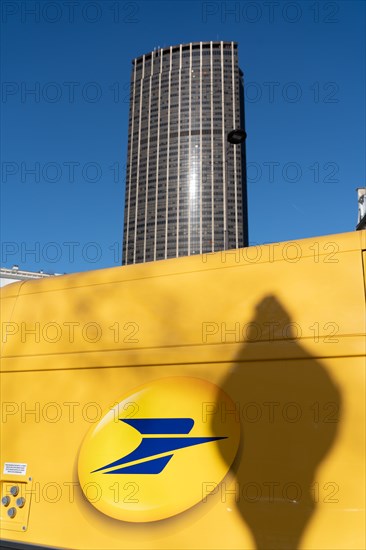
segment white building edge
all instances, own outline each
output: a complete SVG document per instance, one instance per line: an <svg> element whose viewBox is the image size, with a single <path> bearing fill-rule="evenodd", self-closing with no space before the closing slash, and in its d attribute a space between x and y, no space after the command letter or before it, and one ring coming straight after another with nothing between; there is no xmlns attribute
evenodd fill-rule
<svg viewBox="0 0 366 550"><path fill-rule="evenodd" d="M0 268L0 287L16 282L35 279L46 278L52 276L57 276L62 274L56 273L44 273L43 271L33 272L34 271L21 270L18 265L13 265L12 268Z"/></svg>

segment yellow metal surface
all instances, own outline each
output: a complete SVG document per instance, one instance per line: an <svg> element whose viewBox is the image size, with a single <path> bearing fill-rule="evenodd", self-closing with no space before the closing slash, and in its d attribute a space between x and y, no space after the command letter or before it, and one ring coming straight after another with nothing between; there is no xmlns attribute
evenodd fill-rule
<svg viewBox="0 0 366 550"><path fill-rule="evenodd" d="M365 245L365 231L166 261L97 271L10 285L2 290L2 398L1 473L5 463L26 463L33 479L31 505L27 530L20 532L2 528L3 539L60 548L101 549L211 549L365 549L365 280L362 256ZM126 442L121 430L113 432L107 443L116 439L116 447L104 456L101 443L86 458L87 468L79 458L89 436L118 403L126 405L115 423L118 430L124 418L194 418L195 424L187 438L227 435L230 442L229 424L240 430L240 445L235 460L222 444L212 442L176 451L160 474L108 474L93 482L94 455L101 452L100 466L129 452L118 445ZM164 511L161 518L117 519L103 504L107 492L113 509L132 509L152 506L142 496L146 484L158 482L154 505ZM185 387L186 379L217 386L235 406L231 408L208 392L198 399L202 415L198 414L196 390ZM191 498L193 478L200 486L202 499ZM172 379L178 380L168 396L159 389ZM126 427L132 450L138 441ZM141 387L152 394L140 395ZM157 460L168 456L161 452Z"/></svg>

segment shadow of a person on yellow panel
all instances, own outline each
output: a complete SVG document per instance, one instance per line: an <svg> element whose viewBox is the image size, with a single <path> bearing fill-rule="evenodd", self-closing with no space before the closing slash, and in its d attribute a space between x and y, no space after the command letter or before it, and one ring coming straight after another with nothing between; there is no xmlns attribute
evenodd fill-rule
<svg viewBox="0 0 366 550"><path fill-rule="evenodd" d="M243 345L229 374L220 385L236 404L236 413L241 424L241 443L233 468L236 478L236 505L246 525L251 530L257 550L297 550L311 518L316 509L320 494L313 480L317 469L330 450L336 438L340 420L341 404L340 391L321 362L310 355L295 338L301 327L293 322L286 311L274 296L267 296L257 305L254 318L246 327L247 343ZM220 429L215 423L224 421L221 413L221 420L212 415L213 433ZM267 349L264 358L259 358L264 345ZM260 355L253 354L253 345ZM232 415L230 410L222 413Z"/></svg>

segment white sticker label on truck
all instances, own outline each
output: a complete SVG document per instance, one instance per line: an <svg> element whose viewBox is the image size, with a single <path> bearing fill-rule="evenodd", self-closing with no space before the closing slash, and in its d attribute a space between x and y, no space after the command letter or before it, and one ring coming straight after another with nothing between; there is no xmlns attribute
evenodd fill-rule
<svg viewBox="0 0 366 550"><path fill-rule="evenodd" d="M4 465L4 469L3 473L5 474L16 475L26 475L27 468L27 464L23 463L5 463Z"/></svg>

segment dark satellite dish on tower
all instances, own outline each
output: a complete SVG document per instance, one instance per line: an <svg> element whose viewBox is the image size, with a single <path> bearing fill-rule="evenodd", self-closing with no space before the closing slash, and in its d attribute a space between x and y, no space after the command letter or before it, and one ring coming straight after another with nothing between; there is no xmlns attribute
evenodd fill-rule
<svg viewBox="0 0 366 550"><path fill-rule="evenodd" d="M240 144L244 142L247 136L246 132L244 130L240 129L234 129L228 133L227 140L230 143L235 145Z"/></svg>

